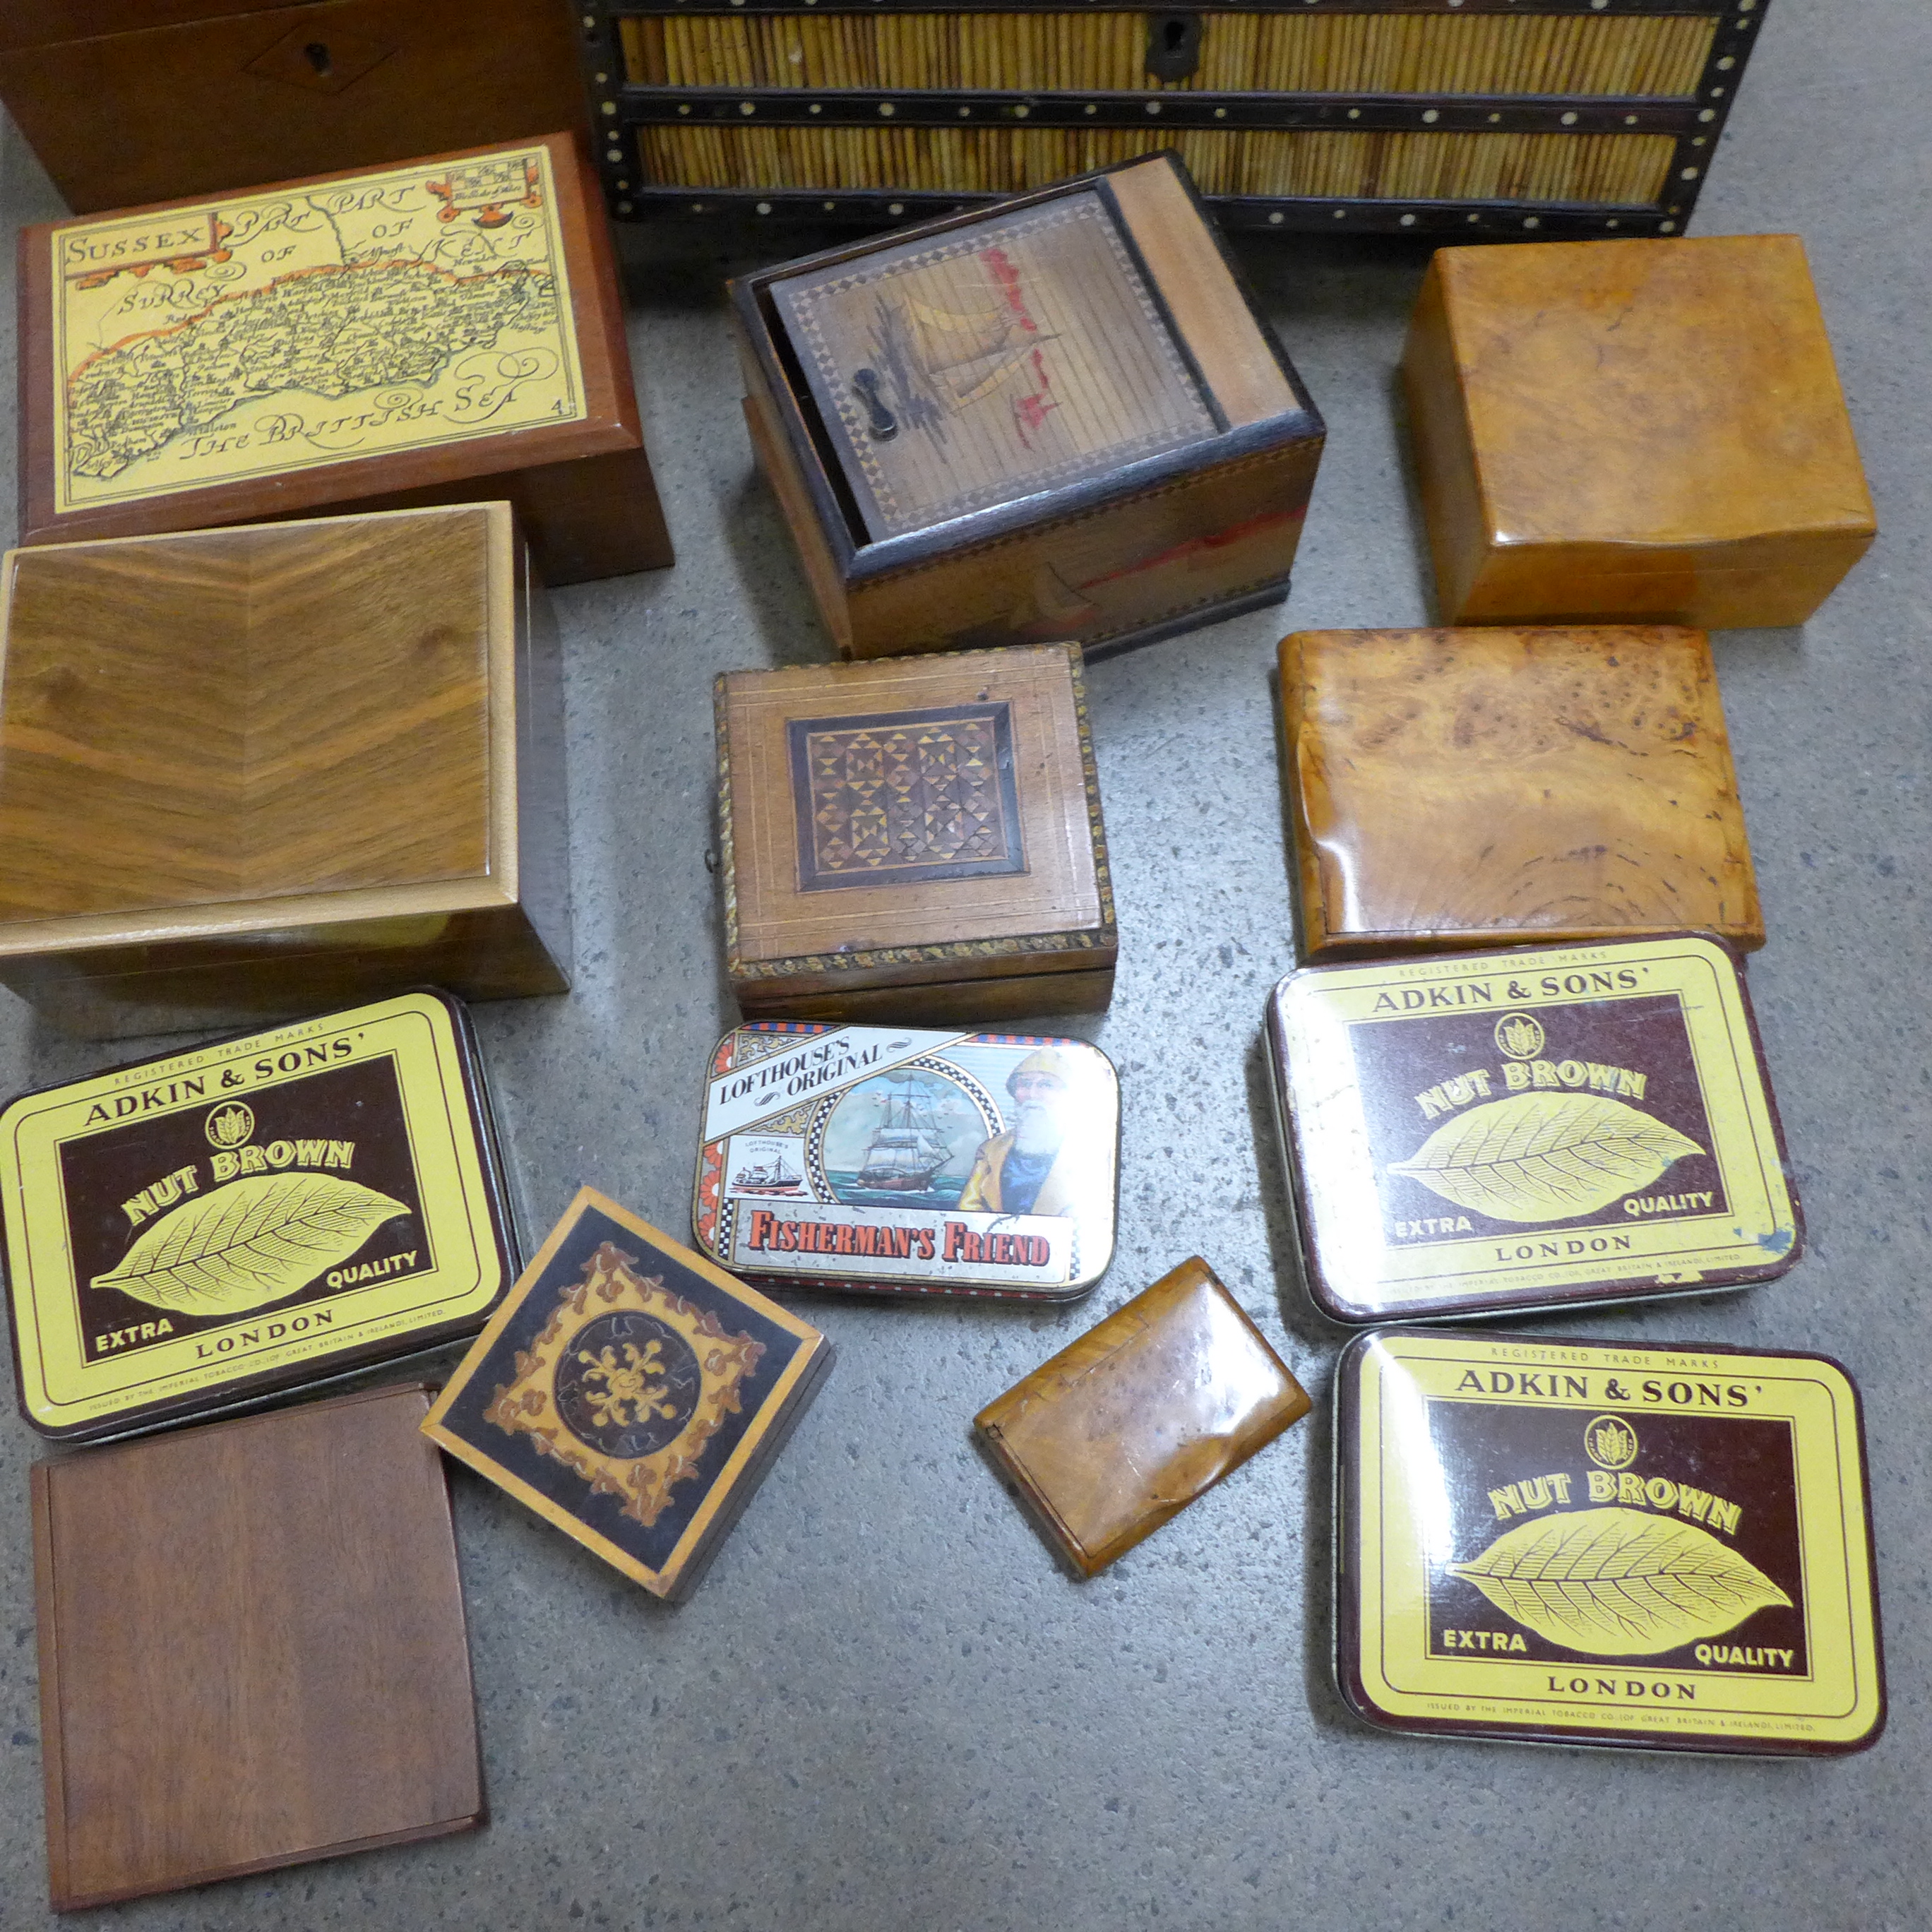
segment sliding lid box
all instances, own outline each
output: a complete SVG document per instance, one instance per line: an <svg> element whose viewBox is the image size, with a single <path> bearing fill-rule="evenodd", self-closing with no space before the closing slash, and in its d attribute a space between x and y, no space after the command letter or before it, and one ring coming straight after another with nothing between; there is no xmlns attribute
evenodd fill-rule
<svg viewBox="0 0 1932 1932"><path fill-rule="evenodd" d="M423 991L174 1054L19 1096L0 1112L0 1199L18 1395L28 1424L48 1437L94 1442L204 1415L476 1332L515 1276L520 1264L480 1064L466 1015L450 996Z"/></svg>
<svg viewBox="0 0 1932 1932"><path fill-rule="evenodd" d="M1358 1714L1377 1726L1414 1733L1768 1756L1826 1756L1865 1748L1883 1727L1886 1699L1860 1401L1850 1376L1828 1358L1701 1346L1613 1345L1472 1333L1390 1330L1358 1338L1344 1353L1336 1376L1336 1669L1341 1694Z"/></svg>

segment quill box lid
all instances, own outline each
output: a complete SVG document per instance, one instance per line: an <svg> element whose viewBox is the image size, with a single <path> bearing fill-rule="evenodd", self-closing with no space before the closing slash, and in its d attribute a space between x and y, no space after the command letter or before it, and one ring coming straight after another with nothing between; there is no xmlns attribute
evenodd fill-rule
<svg viewBox="0 0 1932 1932"><path fill-rule="evenodd" d="M1634 1301L1763 1282L1785 1273L1802 1252L1803 1227L1740 961L1730 946L1707 934L1306 968L1283 979L1268 1003L1268 1060L1308 1290L1324 1314L1357 1325Z"/></svg>
<svg viewBox="0 0 1932 1932"><path fill-rule="evenodd" d="M452 995L427 988L172 1053L18 1096L0 1111L0 1211L18 1399L29 1426L51 1438L95 1442L214 1413L476 1332L516 1276L520 1262L480 1060L466 1011Z"/></svg>
<svg viewBox="0 0 1932 1932"><path fill-rule="evenodd" d="M1876 1741L1886 1706L1861 1404L1850 1376L1829 1358L1701 1345L1610 1344L1459 1330L1382 1330L1357 1338L1344 1352L1336 1379L1335 1663L1338 1688L1358 1717L1406 1732L1766 1756L1826 1756L1858 1750Z"/></svg>

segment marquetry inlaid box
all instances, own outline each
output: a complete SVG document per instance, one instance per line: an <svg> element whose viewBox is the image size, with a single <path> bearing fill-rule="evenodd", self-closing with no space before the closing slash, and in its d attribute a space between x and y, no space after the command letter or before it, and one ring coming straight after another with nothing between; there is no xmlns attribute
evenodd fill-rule
<svg viewBox="0 0 1932 1932"><path fill-rule="evenodd" d="M58 1025L100 1035L211 1027L317 1010L430 981L475 998L566 990L569 935L560 684L555 632L506 504L468 505L13 550L0 568L0 980Z"/></svg>
<svg viewBox="0 0 1932 1932"><path fill-rule="evenodd" d="M1442 621L1450 623L1619 620L1724 627L1796 625L1809 618L1874 541L1876 520L1802 243L1795 236L1564 243L1519 250L1444 249L1432 261L1411 329L1402 371Z"/></svg>
<svg viewBox="0 0 1932 1932"><path fill-rule="evenodd" d="M1284 597L1324 435L1322 420L1268 329L1179 164L1163 156L1084 176L987 210L806 258L731 284L752 441L800 548L822 617L846 658L1073 639L1097 656Z"/></svg>
<svg viewBox="0 0 1932 1932"><path fill-rule="evenodd" d="M1118 940L1078 646L1060 645L720 676L716 694L726 960L730 984L746 1018L948 1022L1102 1010L1110 999Z"/></svg>
<svg viewBox="0 0 1932 1932"><path fill-rule="evenodd" d="M21 540L28 544L194 529L312 513L493 499L514 503L544 580L558 584L662 566L672 558L643 443L614 260L595 183L570 136L556 136L31 227L20 235L19 287Z"/></svg>
<svg viewBox="0 0 1932 1932"><path fill-rule="evenodd" d="M1298 632L1283 640L1280 651L1284 776L1295 850L1303 954L1309 959L1368 957L1514 943L1571 944L1701 928L1744 950L1762 946L1766 934L1708 637L1687 628L1604 626Z"/></svg>

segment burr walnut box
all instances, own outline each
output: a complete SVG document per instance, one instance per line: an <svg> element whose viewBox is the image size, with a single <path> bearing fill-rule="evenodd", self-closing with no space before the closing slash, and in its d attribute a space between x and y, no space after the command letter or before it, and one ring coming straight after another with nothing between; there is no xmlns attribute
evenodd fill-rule
<svg viewBox="0 0 1932 1932"><path fill-rule="evenodd" d="M432 981L474 998L566 990L570 953L560 674L555 634L506 504L477 504L14 550L0 568L0 980L56 1024L95 1035L161 1031L279 1018Z"/></svg>
<svg viewBox="0 0 1932 1932"><path fill-rule="evenodd" d="M1134 1546L1309 1412L1310 1398L1203 1260L1191 1258L982 1410L974 1424L995 1463L1015 1484L1058 1550L1080 1575L1090 1577Z"/></svg>
<svg viewBox="0 0 1932 1932"><path fill-rule="evenodd" d="M816 1394L832 1362L832 1344L820 1331L594 1190L582 1189L422 1421L423 1432L452 1454L658 1598L676 1601L693 1588Z"/></svg>
<svg viewBox="0 0 1932 1932"><path fill-rule="evenodd" d="M1876 1742L1886 1723L1886 1697L1865 1446L1858 1390L1844 1367L1826 1356L1708 1345L1594 1341L1461 1330L1384 1329L1355 1339L1335 1372L1335 1677L1347 1705L1370 1725L1409 1734L1768 1756L1818 1757L1856 1752Z"/></svg>
<svg viewBox="0 0 1932 1932"><path fill-rule="evenodd" d="M727 969L746 1017L948 1022L1104 1009L1111 995L1118 938L1078 645L1062 644L720 676L716 684Z"/></svg>
<svg viewBox="0 0 1932 1932"><path fill-rule="evenodd" d="M1704 928L1747 950L1765 943L1755 880L1707 636L1681 627L1597 627L1304 632L1286 638L1280 650L1284 776L1295 849L1304 956L1318 959L1537 941L1553 944Z"/></svg>
<svg viewBox="0 0 1932 1932"><path fill-rule="evenodd" d="M208 527L313 513L502 498L515 505L543 578L557 584L666 565L672 560L643 445L614 260L595 184L571 136L554 136L26 228L19 238L21 535L27 544Z"/></svg>
<svg viewBox="0 0 1932 1932"><path fill-rule="evenodd" d="M71 1910L472 1828L486 1816L464 1613L446 1472L419 1432L430 1391L419 1385L384 1388L35 1465L31 1472L50 1895L56 1910Z"/></svg>
<svg viewBox="0 0 1932 1932"><path fill-rule="evenodd" d="M1402 362L1411 428L1443 621L1454 623L1616 620L1717 627L1797 625L1808 619L1872 542L1877 527L1804 249L1795 236L1618 240L1438 251L1428 270Z"/></svg>
<svg viewBox="0 0 1932 1932"><path fill-rule="evenodd" d="M1178 160L1162 154L1064 182L1043 191L760 272L731 284L752 442L793 532L824 621L845 657L1073 639L1097 656L1282 598L1324 435L1320 418L1259 314Z"/></svg>

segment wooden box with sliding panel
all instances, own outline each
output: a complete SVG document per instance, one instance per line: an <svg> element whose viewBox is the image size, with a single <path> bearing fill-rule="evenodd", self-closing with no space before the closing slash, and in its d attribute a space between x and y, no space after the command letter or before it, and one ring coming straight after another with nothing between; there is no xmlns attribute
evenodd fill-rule
<svg viewBox="0 0 1932 1932"><path fill-rule="evenodd" d="M1515 250L1443 249L1430 266L1402 364L1413 445L1444 621L1453 622L1625 620L1720 627L1794 625L1810 617L1874 540L1876 522L1802 242L1792 236L1570 243Z"/></svg>
<svg viewBox="0 0 1932 1932"><path fill-rule="evenodd" d="M586 118L568 0L0 0L0 96L70 208L83 212L293 177L583 127Z"/></svg>
<svg viewBox="0 0 1932 1932"><path fill-rule="evenodd" d="M1252 302L1180 165L1162 155L1076 178L1038 194L754 274L731 284L752 442L798 544L823 617L846 658L1073 639L1095 657L1282 598L1324 440L1322 422Z"/></svg>
<svg viewBox="0 0 1932 1932"><path fill-rule="evenodd" d="M942 1024L1104 1009L1111 995L1118 942L1109 870L1077 646L1059 645L723 675L716 685L727 973L746 1018Z"/></svg>
<svg viewBox="0 0 1932 1932"><path fill-rule="evenodd" d="M294 515L501 499L514 504L543 578L553 584L668 565L672 557L642 440L614 262L595 182L568 135L29 227L20 237L20 531L27 544L202 528Z"/></svg>
<svg viewBox="0 0 1932 1932"><path fill-rule="evenodd" d="M476 504L29 549L8 553L0 580L0 982L70 1030L105 1036L237 1024L340 1005L429 981L478 998L566 990L569 937L560 683L555 634L506 504Z"/></svg>
<svg viewBox="0 0 1932 1932"><path fill-rule="evenodd" d="M584 0L582 44L605 188L620 218L740 208L766 218L878 221L936 214L1166 147L1179 149L1224 224L1246 227L1546 236L1680 232L1692 208L1767 9L1754 0L1281 0L1183 10L1070 9L1066 0L986 0L962 7L848 0Z"/></svg>
<svg viewBox="0 0 1932 1932"><path fill-rule="evenodd" d="M1303 954L1307 959L1366 958L1510 944L1573 944L1688 930L1711 931L1742 950L1763 945L1766 933L1708 637L1686 628L1608 626L1298 632L1280 646L1283 771L1295 850Z"/></svg>

